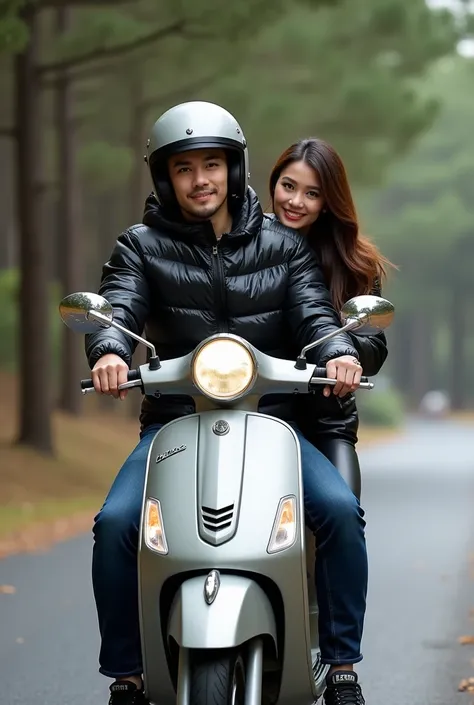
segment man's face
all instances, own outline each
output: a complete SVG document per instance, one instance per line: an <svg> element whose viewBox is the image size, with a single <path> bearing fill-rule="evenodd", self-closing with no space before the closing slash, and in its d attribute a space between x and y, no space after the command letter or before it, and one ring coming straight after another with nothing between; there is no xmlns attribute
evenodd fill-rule
<svg viewBox="0 0 474 705"><path fill-rule="evenodd" d="M189 220L207 220L211 218L222 208L227 208L227 186L228 172L226 156L224 150L218 149L201 149L187 151L171 156L168 160L169 174L176 198L185 218Z"/></svg>

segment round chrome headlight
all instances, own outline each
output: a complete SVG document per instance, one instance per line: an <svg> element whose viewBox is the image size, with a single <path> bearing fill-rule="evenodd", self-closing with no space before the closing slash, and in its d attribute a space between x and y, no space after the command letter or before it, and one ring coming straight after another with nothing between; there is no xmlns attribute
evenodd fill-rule
<svg viewBox="0 0 474 705"><path fill-rule="evenodd" d="M241 342L235 339L223 337L224 338L214 338L203 344L194 356L192 364L192 374L193 382L204 395L217 400L231 401L238 398L248 391L253 386L256 376L256 361L251 351Z"/></svg>

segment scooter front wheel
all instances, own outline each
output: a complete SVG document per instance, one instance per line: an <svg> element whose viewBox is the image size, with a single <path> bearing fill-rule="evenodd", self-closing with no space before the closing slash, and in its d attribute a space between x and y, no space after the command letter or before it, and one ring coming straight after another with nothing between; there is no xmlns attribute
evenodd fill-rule
<svg viewBox="0 0 474 705"><path fill-rule="evenodd" d="M194 705L244 705L245 699L245 666L240 647L230 649L208 650L199 651L194 649L191 653L191 675L190 702Z"/></svg>

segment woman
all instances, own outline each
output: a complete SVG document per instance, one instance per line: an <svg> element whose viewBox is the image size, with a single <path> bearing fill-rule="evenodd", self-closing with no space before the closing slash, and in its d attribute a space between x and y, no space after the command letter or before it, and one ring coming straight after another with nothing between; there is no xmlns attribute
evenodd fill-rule
<svg viewBox="0 0 474 705"><path fill-rule="evenodd" d="M301 140L291 146L280 156L271 173L269 185L274 215L285 225L297 230L308 239L322 267L336 310L340 310L345 301L355 296L369 293L381 295L381 280L386 276L386 267L391 264L368 238L360 234L356 212L344 164L335 150L323 140L312 138ZM340 400L327 388L313 396L298 398L295 407L296 421L305 435L339 470L355 494L359 499L361 487L360 469L355 446L357 442L358 416L354 395L350 394ZM368 337L352 336L364 374L370 376L378 373L387 357L386 339L384 333Z"/></svg>

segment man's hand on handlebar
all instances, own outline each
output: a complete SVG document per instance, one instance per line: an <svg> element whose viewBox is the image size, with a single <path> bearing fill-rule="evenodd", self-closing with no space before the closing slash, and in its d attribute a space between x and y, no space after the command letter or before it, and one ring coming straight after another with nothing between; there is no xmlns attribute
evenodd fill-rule
<svg viewBox="0 0 474 705"><path fill-rule="evenodd" d="M332 388L333 394L340 397L344 397L347 394L356 390L361 380L363 370L357 359L350 355L346 355L331 360L326 364L327 377L331 379L337 379L337 383ZM326 386L323 391L324 396L328 397L331 393L331 387Z"/></svg>
<svg viewBox="0 0 474 705"><path fill-rule="evenodd" d="M127 382L127 375L129 368L122 358L114 354L106 354L98 360L93 369L91 375L94 385L95 392L107 395L111 395L115 398L125 399L128 390L123 390L119 391L118 386Z"/></svg>

